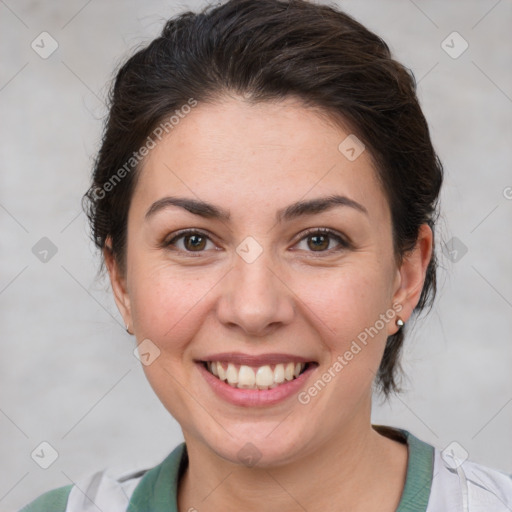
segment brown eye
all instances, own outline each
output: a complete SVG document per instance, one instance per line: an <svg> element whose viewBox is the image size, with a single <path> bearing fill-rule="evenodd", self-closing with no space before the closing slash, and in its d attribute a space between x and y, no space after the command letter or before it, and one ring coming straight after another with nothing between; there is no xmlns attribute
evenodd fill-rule
<svg viewBox="0 0 512 512"><path fill-rule="evenodd" d="M203 252L207 247L208 242L212 243L209 236L201 232L193 230L189 230L187 231L183 231L175 236L169 241L164 243L164 247L169 248L174 248L179 251L186 252Z"/></svg>
<svg viewBox="0 0 512 512"><path fill-rule="evenodd" d="M326 228L320 229L316 228L309 231L299 242L299 248L308 251L306 252L330 253L347 249L351 247L350 243L343 238L342 236L331 230ZM300 247L300 245L306 240L306 248Z"/></svg>
<svg viewBox="0 0 512 512"><path fill-rule="evenodd" d="M329 244L329 237L324 235L313 235L308 237L308 247L314 251L319 250L324 250L328 248Z"/></svg>
<svg viewBox="0 0 512 512"><path fill-rule="evenodd" d="M200 235L195 234L193 235L186 235L184 238L184 244L187 250L193 250L191 251L201 250L205 248L206 242L206 238Z"/></svg>

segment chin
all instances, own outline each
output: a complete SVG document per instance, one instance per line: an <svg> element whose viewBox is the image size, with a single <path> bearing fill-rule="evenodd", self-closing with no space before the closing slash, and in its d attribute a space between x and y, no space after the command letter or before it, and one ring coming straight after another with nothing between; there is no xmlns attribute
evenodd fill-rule
<svg viewBox="0 0 512 512"><path fill-rule="evenodd" d="M236 428L236 434L234 427L227 429L231 436L219 426L219 435L212 437L210 431L202 436L204 444L220 457L234 464L249 467L267 468L280 466L290 463L297 458L304 449L305 444L304 440L305 436L297 431L291 432L279 425L259 422L260 423L238 424Z"/></svg>

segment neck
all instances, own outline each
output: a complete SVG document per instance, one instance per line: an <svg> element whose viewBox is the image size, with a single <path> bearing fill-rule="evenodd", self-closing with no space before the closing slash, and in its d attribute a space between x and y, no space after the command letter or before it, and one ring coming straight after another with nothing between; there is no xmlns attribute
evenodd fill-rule
<svg viewBox="0 0 512 512"><path fill-rule="evenodd" d="M368 422L365 427L359 424L350 427L337 435L335 439L329 439L301 458L284 465L265 468L254 467L250 468L230 462L218 456L202 444L185 436L189 458L189 467L180 482L178 493L179 511L197 510L204 512L223 510L264 510L268 512L279 512L283 510L332 511L349 510L353 512L394 511L398 505L405 481L407 465L407 447L389 439L376 432Z"/></svg>

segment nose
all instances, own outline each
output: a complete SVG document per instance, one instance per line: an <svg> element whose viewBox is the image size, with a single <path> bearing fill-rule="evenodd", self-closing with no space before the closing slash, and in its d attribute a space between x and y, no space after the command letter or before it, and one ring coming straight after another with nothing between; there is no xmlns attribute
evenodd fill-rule
<svg viewBox="0 0 512 512"><path fill-rule="evenodd" d="M234 255L234 266L222 281L222 288L217 307L217 317L222 324L231 329L238 328L246 335L261 337L269 334L279 328L292 322L295 313L293 293L286 283L283 273L278 270L270 257L266 257L266 251L264 251L255 261L249 262L237 254Z"/></svg>

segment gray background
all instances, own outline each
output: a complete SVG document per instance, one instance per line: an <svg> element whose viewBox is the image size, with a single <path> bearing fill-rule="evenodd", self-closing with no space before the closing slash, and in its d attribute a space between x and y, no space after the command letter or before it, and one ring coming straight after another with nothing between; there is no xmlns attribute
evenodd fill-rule
<svg viewBox="0 0 512 512"><path fill-rule="evenodd" d="M87 187L92 160L99 143L105 109L103 102L112 71L131 49L157 35L166 17L184 9L204 6L205 2L123 1L63 1L0 0L1 67L0 80L1 134L0 243L0 292L2 355L0 359L0 510L15 510L47 489L67 484L106 466L121 470L157 464L182 439L180 428L154 396L133 353L135 341L126 334L105 280L95 280L99 259L89 239L79 199ZM413 70L419 82L419 95L431 128L433 140L446 169L442 217L438 234L451 252L440 250L440 292L433 312L413 328L405 349L406 391L386 404L375 403L374 422L407 428L420 437L442 448L455 441L477 461L512 473L512 267L511 263L512 165L512 47L511 42L512 4L511 0L447 1L392 1L346 0L342 6L388 42L397 57ZM30 455L45 440L56 449L60 457L47 469L40 468ZM44 60L30 45L45 30L59 43L56 52ZM57 253L43 262L31 250L45 236L57 247ZM449 34L457 30L470 46L458 59L447 54L461 51L463 41Z"/></svg>

